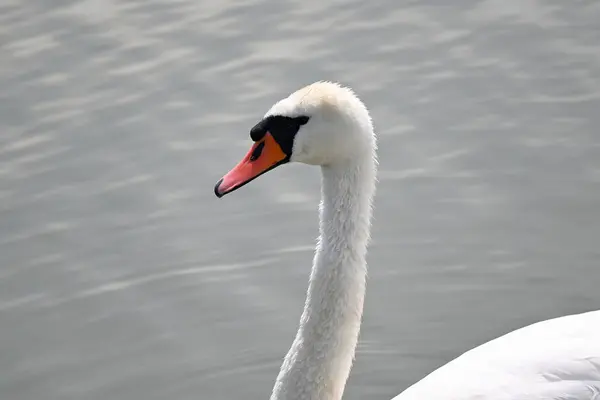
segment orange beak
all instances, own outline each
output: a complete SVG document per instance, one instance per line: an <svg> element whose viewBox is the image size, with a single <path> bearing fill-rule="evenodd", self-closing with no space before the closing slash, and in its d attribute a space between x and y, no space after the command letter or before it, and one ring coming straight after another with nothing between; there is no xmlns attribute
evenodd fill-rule
<svg viewBox="0 0 600 400"><path fill-rule="evenodd" d="M216 183L214 190L215 194L219 198L245 185L263 174L288 161L289 157L285 154L279 145L269 132L259 141L253 144L250 150L242 160L235 167Z"/></svg>

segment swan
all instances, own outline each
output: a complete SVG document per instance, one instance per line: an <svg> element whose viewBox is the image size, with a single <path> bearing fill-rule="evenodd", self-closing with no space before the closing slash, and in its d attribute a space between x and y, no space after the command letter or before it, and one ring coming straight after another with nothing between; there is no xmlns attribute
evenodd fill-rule
<svg viewBox="0 0 600 400"><path fill-rule="evenodd" d="M373 200L376 189L377 157L377 142L369 112L353 90L338 83L319 81L298 90L276 103L250 131L253 144L244 158L215 184L214 191L219 198L240 188L265 173L285 163L296 162L321 166L322 176L319 233L306 299L296 336L282 364L271 394L271 400L338 400L342 397L354 358L362 317L367 269L366 256L369 243ZM469 351L436 370L395 397L394 400L423 399L595 399L600 400L600 311L592 311L536 323L512 332Z"/></svg>

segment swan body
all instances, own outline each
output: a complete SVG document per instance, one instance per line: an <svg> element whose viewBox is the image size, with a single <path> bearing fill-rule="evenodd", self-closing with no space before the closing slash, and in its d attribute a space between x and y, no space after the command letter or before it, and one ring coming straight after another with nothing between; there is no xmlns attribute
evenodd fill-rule
<svg viewBox="0 0 600 400"><path fill-rule="evenodd" d="M250 135L254 143L245 157L215 185L215 194L219 197L238 189L272 169L289 161L321 166L322 176L319 233L306 299L296 336L283 362L272 392L271 400L341 400L353 361L362 318L367 269L366 256L370 235L372 203L376 188L377 160L376 156L377 142L369 112L351 89L329 82L316 82L297 91L277 102L251 130ZM600 399L600 310L541 322L513 332L473 349L435 371L397 396L395 400L422 399L499 399Z"/></svg>
<svg viewBox="0 0 600 400"><path fill-rule="evenodd" d="M394 400L428 399L433 400L470 400L481 399L500 400L527 399L600 400L600 311L566 316L535 323L492 340L469 351L436 370L395 397Z"/></svg>

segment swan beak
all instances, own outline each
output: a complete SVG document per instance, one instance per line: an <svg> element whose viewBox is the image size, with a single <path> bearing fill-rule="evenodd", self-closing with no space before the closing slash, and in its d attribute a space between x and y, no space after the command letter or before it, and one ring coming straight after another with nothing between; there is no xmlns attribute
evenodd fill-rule
<svg viewBox="0 0 600 400"><path fill-rule="evenodd" d="M235 167L216 183L214 190L216 196L220 198L226 194L231 192L241 187L267 172L284 163L289 162L289 156L283 152L280 146L270 133L267 133L262 139L254 144L244 158Z"/></svg>

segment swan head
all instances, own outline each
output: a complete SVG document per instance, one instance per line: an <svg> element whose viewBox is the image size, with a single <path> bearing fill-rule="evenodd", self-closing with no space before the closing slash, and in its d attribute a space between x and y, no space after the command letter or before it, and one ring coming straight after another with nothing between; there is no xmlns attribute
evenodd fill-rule
<svg viewBox="0 0 600 400"><path fill-rule="evenodd" d="M237 189L278 166L291 162L297 162L319 166L346 165L374 155L376 141L370 116L366 107L351 89L332 82L317 82L300 89L274 104L264 116L250 131L250 136L254 143L244 158L215 185L215 193L219 198Z"/></svg>

